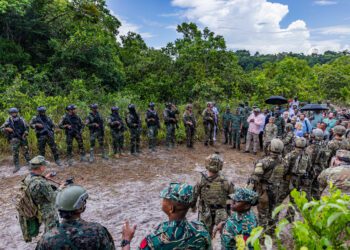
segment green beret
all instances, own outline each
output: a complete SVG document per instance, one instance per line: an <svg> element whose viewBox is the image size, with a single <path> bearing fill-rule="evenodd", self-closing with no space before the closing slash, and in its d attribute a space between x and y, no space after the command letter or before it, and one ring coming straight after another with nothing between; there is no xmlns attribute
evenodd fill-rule
<svg viewBox="0 0 350 250"><path fill-rule="evenodd" d="M186 204L191 204L193 201L193 186L189 185L185 183L171 183L169 186L161 191L160 196L162 198L171 200L179 203Z"/></svg>
<svg viewBox="0 0 350 250"><path fill-rule="evenodd" d="M31 169L35 169L43 165L47 166L47 162L43 156L39 155L40 156L37 156L30 160L29 164L29 168Z"/></svg>
<svg viewBox="0 0 350 250"><path fill-rule="evenodd" d="M243 201L248 203L252 205L256 205L259 197L257 193L254 191L250 189L246 188L237 188L234 193L229 196L232 200L237 201Z"/></svg>

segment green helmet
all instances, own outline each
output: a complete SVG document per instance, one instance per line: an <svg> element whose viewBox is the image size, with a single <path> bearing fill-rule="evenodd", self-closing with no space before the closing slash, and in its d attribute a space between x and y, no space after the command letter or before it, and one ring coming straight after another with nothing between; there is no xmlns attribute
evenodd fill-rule
<svg viewBox="0 0 350 250"><path fill-rule="evenodd" d="M206 168L208 171L216 173L222 170L223 164L223 159L217 151L216 153L215 153L211 155L206 158Z"/></svg>
<svg viewBox="0 0 350 250"><path fill-rule="evenodd" d="M344 126L338 125L334 127L333 130L334 133L340 136L343 136L346 132L346 128Z"/></svg>
<svg viewBox="0 0 350 250"><path fill-rule="evenodd" d="M305 148L307 144L307 142L305 138L303 137L297 137L295 140L295 147L300 148Z"/></svg>
<svg viewBox="0 0 350 250"><path fill-rule="evenodd" d="M274 153L282 153L284 148L284 146L283 142L279 139L273 139L271 142L270 147L270 151Z"/></svg>
<svg viewBox="0 0 350 250"><path fill-rule="evenodd" d="M314 129L312 134L313 134L314 137L316 141L322 141L324 139L324 135L322 130L320 129Z"/></svg>
<svg viewBox="0 0 350 250"><path fill-rule="evenodd" d="M286 129L287 130L292 131L293 129L293 124L289 123L287 123L285 127Z"/></svg>
<svg viewBox="0 0 350 250"><path fill-rule="evenodd" d="M72 185L65 188L57 194L56 199L56 206L58 210L63 211L75 211L84 207L85 203L88 198L88 194L86 190L81 186L77 185Z"/></svg>

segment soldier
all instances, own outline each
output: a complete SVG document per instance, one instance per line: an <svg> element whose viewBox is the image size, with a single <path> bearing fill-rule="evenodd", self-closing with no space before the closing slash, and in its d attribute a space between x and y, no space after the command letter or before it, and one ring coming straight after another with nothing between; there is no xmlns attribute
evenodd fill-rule
<svg viewBox="0 0 350 250"><path fill-rule="evenodd" d="M85 125L89 128L90 134L90 152L89 161L90 163L94 162L94 151L96 139L98 140L99 145L103 159L107 160L108 158L106 153L104 149L104 124L103 119L99 112L97 104L91 104L90 107L91 111L87 117L85 121Z"/></svg>
<svg viewBox="0 0 350 250"><path fill-rule="evenodd" d="M291 123L287 123L285 128L285 132L283 136L282 135L282 140L284 144L284 148L283 155L284 157L285 155L293 150L294 134L293 129L293 125Z"/></svg>
<svg viewBox="0 0 350 250"><path fill-rule="evenodd" d="M224 113L222 118L223 130L225 139L224 144L230 143L228 144L231 145L232 143L232 129L231 124L232 114L228 105L226 108L226 112Z"/></svg>
<svg viewBox="0 0 350 250"><path fill-rule="evenodd" d="M0 128L0 129L7 137L12 149L13 157L14 168L13 173L15 173L20 170L19 159L19 150L21 146L23 149L23 153L27 164L30 160L28 145L27 136L29 132L29 127L23 118L18 115L18 108L10 108L9 111L10 116Z"/></svg>
<svg viewBox="0 0 350 250"><path fill-rule="evenodd" d="M56 143L55 142L54 133L54 129L56 126L51 119L51 118L46 115L46 108L43 106L41 106L37 108L37 112L38 112L37 116L34 116L30 122L30 124L31 128L35 129L36 134L38 142L39 154L45 157L45 149L47 143L51 149L55 161L58 166L62 166L59 156Z"/></svg>
<svg viewBox="0 0 350 250"><path fill-rule="evenodd" d="M210 250L212 249L211 238L204 224L198 221L186 221L186 215L193 202L193 187L183 183L171 183L169 187L165 188L161 193L159 197L163 198L162 207L163 212L168 216L169 220L158 225L151 234L147 235L142 241L138 249L143 249L147 250L156 249L168 250L177 249L187 249ZM121 246L123 250L130 250L130 243L134 235L136 227L129 227L128 221L123 227L123 238Z"/></svg>
<svg viewBox="0 0 350 250"><path fill-rule="evenodd" d="M178 126L177 123L178 121L176 115L180 113L179 112L175 105L169 102L169 103L166 104L166 107L163 113L164 121L166 128L166 145L168 149L176 147L175 146L175 142L176 140L175 135L175 131Z"/></svg>
<svg viewBox="0 0 350 250"><path fill-rule="evenodd" d="M337 150L336 157L334 161L332 166L327 169L323 170L318 177L320 192L321 194L326 188L330 182L336 187L341 190L345 194L350 195L350 151L346 150Z"/></svg>
<svg viewBox="0 0 350 250"><path fill-rule="evenodd" d="M341 149L346 150L350 150L350 143L344 138L342 137L345 135L346 129L344 126L338 125L333 128L333 130L334 138L330 141L329 141L327 146L329 151L328 154L328 159L325 161L327 165L326 164L325 168L328 168L332 158L333 157L335 156L337 150Z"/></svg>
<svg viewBox="0 0 350 250"><path fill-rule="evenodd" d="M278 132L278 128L275 124L275 117L270 117L269 120L269 122L265 127L263 135L263 147L265 154L265 156L267 156L269 152L269 149L268 149L272 140L273 139L277 138Z"/></svg>
<svg viewBox="0 0 350 250"><path fill-rule="evenodd" d="M283 142L279 139L272 139L270 146L270 155L258 161L255 167L254 172L249 181L249 185L259 194L258 217L259 225L264 227L268 234L272 235L274 231L276 221L272 217L272 211L289 195L289 182L286 176L287 171L283 163L282 153L283 151Z"/></svg>
<svg viewBox="0 0 350 250"><path fill-rule="evenodd" d="M193 108L192 104L187 104L186 109L183 115L183 120L186 131L186 137L187 147L189 148L193 148L194 139L196 128L197 122L192 110Z"/></svg>
<svg viewBox="0 0 350 250"><path fill-rule="evenodd" d="M149 108L146 113L146 118L145 118L148 130L149 145L149 149L152 151L156 151L158 129L160 129L160 124L159 117L157 113L154 108L156 106L155 105L152 101L149 105Z"/></svg>
<svg viewBox="0 0 350 250"><path fill-rule="evenodd" d="M141 121L140 115L136 113L136 108L134 104L129 104L128 107L129 112L128 113L126 119L126 123L130 131L130 151L132 155L137 155L135 154L141 153L140 148L140 139L142 126Z"/></svg>
<svg viewBox="0 0 350 250"><path fill-rule="evenodd" d="M83 142L82 131L84 127L84 125L80 117L77 115L76 110L76 106L74 105L70 105L66 107L67 113L63 116L59 124L60 128L65 130L66 136L67 150L68 164L70 167L73 163L72 155L73 145L73 138L77 141L81 156L80 159L83 162L87 161L85 154L85 151Z"/></svg>
<svg viewBox="0 0 350 250"><path fill-rule="evenodd" d="M76 185L70 185L58 193L56 199L56 205L62 221L56 228L52 228L44 234L37 244L36 250L40 250L53 249L57 250L64 249L95 249L114 250L115 248L114 242L112 236L105 227L98 223L87 222L81 219L81 215L85 210L88 197L88 193L83 187Z"/></svg>
<svg viewBox="0 0 350 250"><path fill-rule="evenodd" d="M237 245L237 237L241 237L245 241L248 239L252 231L257 225L257 220L255 215L251 207L257 205L259 195L255 192L247 188L240 188L235 191L235 193L230 195L231 200L231 210L232 212L230 216L226 221L219 224L216 228L214 232L214 237L216 231L221 231L221 242L222 250L236 249ZM247 246L250 248L252 246Z"/></svg>
<svg viewBox="0 0 350 250"><path fill-rule="evenodd" d="M249 107L248 102L245 102L244 107L243 107L241 115L242 115L243 124L241 133L242 135L240 136L244 139L243 140L242 144L245 144L247 140L247 135L249 126L249 122L247 120L251 112L251 108Z"/></svg>
<svg viewBox="0 0 350 250"><path fill-rule="evenodd" d="M313 132L313 137L314 139L312 143L305 150L308 155L310 159L310 163L311 165L309 170L308 171L309 179L311 180L311 184L309 189L307 191L307 197L313 198L316 199L320 199L319 186L317 179L319 175L323 170L323 166L322 162L324 151L326 147L326 145L323 139L324 139L323 131L320 129L314 129Z"/></svg>
<svg viewBox="0 0 350 250"><path fill-rule="evenodd" d="M51 184L48 180L52 177L51 173L44 176L42 175L46 169L47 163L44 157L39 155L33 158L30 162L30 173L23 181L32 200L37 207L38 211L36 218L39 224L43 223L45 227L44 231L46 232L50 229L56 226L59 222L55 207L56 192ZM20 221L22 232L26 231L26 230L22 230L28 226L27 222L24 218L20 217ZM64 188L64 184L61 184L60 188ZM27 230L30 230L28 227Z"/></svg>
<svg viewBox="0 0 350 250"><path fill-rule="evenodd" d="M115 106L114 105L111 109L111 114L109 118L108 119L108 124L110 127L112 137L113 151L115 157L118 158L121 156L123 150L124 142L124 136L125 126L122 118L120 117L119 112L119 107Z"/></svg>
<svg viewBox="0 0 350 250"><path fill-rule="evenodd" d="M207 108L202 112L203 122L204 127L205 131L205 141L204 145L206 146L215 144L214 143L213 139L215 120L215 115L212 109L212 107L213 107L211 102L208 102L207 104Z"/></svg>
<svg viewBox="0 0 350 250"><path fill-rule="evenodd" d="M202 177L200 182L196 184L194 191L194 203L196 204L198 198L199 200L199 220L203 222L208 228L210 233L212 233L214 226L227 219L226 202L229 198L229 195L234 192L234 185L227 180L224 176L219 173L222 169L223 165L223 160L219 153L215 153L207 158L206 169L208 170L208 174L202 173Z"/></svg>
<svg viewBox="0 0 350 250"><path fill-rule="evenodd" d="M231 119L232 141L232 147L233 149L238 148L236 149L240 150L240 138L241 132L243 125L243 121L241 113L240 115L240 110L238 107L233 115L232 113Z"/></svg>
<svg viewBox="0 0 350 250"><path fill-rule="evenodd" d="M275 121L275 125L276 125L278 129L278 133L277 134L278 138L282 138L283 134L284 134L285 126L285 122L283 118L280 113L280 111L278 107L275 107L274 112Z"/></svg>

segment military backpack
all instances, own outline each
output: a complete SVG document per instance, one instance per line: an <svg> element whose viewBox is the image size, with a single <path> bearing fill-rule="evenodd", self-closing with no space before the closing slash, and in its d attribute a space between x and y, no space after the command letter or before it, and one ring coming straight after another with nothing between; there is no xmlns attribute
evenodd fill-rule
<svg viewBox="0 0 350 250"><path fill-rule="evenodd" d="M29 184L27 185L24 180L22 180L21 185L15 198L16 200L16 210L18 211L19 215L27 219L35 217L38 215L38 208L34 202L30 194L28 189L31 182L27 183Z"/></svg>

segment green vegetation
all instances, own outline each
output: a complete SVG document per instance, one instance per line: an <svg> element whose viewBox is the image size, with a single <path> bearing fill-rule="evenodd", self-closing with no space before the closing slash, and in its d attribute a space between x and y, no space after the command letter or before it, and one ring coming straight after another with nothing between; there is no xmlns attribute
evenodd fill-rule
<svg viewBox="0 0 350 250"><path fill-rule="evenodd" d="M184 23L178 26L177 31L183 36L161 49L149 48L139 34L130 33L117 40L118 30L121 24L108 10L104 0L25 0L21 1L9 0L1 0L0 5L0 102L0 123L7 118L7 109L12 106L20 107L21 113L28 121L35 112L37 105L45 105L57 123L64 111L64 107L71 102L77 104L85 117L89 103L96 102L101 105L104 116L108 114L109 106L118 105L124 110L129 102L135 102L141 112L145 112L149 100L158 103L159 112L163 109L163 102L172 101L182 107L188 102L194 102L195 112L201 112L206 101L213 100L223 105L237 105L240 100L248 100L252 103L262 104L264 99L272 94L290 97L297 95L304 101L320 101L325 99L350 104L350 58L347 52L338 53L328 52L322 55L305 56L301 54L251 55L246 51L233 52L227 49L224 37L215 34L208 29L200 30L194 23ZM180 141L184 132L180 131L179 137ZM201 127L197 132L201 136ZM60 141L62 136L58 135Z"/></svg>

